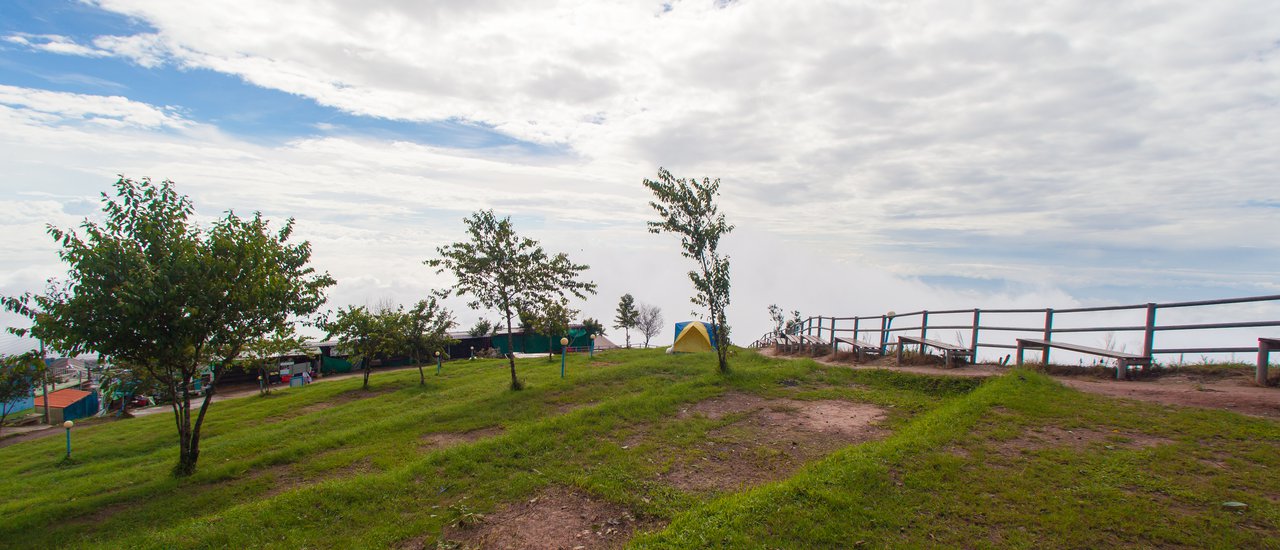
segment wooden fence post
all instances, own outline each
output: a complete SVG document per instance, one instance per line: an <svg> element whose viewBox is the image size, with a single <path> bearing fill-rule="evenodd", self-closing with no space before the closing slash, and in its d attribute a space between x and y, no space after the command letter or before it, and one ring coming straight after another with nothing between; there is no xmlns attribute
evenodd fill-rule
<svg viewBox="0 0 1280 550"><path fill-rule="evenodd" d="M922 339L928 338L927 336L928 310L923 310L921 314L921 330L920 334ZM921 353L923 354L924 350L923 343L921 346Z"/></svg>
<svg viewBox="0 0 1280 550"><path fill-rule="evenodd" d="M1053 323L1053 308L1046 308L1045 324L1044 327L1043 338L1046 342L1050 341ZM1050 346L1046 345L1043 350L1042 355L1042 365L1047 368L1049 364L1050 352Z"/></svg>
<svg viewBox="0 0 1280 550"><path fill-rule="evenodd" d="M831 319L830 333L830 337L832 341L832 352L833 356L838 352L838 348L837 343L835 332L836 332L836 318L833 316Z"/></svg>
<svg viewBox="0 0 1280 550"><path fill-rule="evenodd" d="M1146 319L1144 335L1143 355L1148 359L1152 359L1152 355L1154 347L1154 340L1157 304L1148 302L1146 312ZM1152 364L1149 361L1148 365Z"/></svg>
<svg viewBox="0 0 1280 550"><path fill-rule="evenodd" d="M972 359L973 363L977 365L978 359L979 333L980 321L980 309L976 308L975 307L973 315L973 322L971 334L971 350L973 354Z"/></svg>
<svg viewBox="0 0 1280 550"><path fill-rule="evenodd" d="M882 357L885 353L887 348L887 342L888 334L887 330L889 317L887 315L881 316L880 341L880 354Z"/></svg>

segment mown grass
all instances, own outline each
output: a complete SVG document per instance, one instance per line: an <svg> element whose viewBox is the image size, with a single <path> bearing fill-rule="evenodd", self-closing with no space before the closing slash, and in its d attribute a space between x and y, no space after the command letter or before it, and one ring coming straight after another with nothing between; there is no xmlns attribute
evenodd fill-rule
<svg viewBox="0 0 1280 550"><path fill-rule="evenodd" d="M714 356L667 356L655 351L634 350L570 358L568 379L559 379L559 364L527 359L518 365L528 390L507 392L505 363L493 360L456 363L418 387L416 370L374 374L372 392L362 392L357 379L325 383L270 395L221 402L211 411L197 475L178 481L167 475L176 457L172 419L163 414L90 427L75 433L75 463L63 465L60 437L0 448L0 547L385 547L413 539L434 543L445 526L466 515L527 498L550 485L567 485L670 523L666 529L633 540L638 548L703 547L999 546L1030 547L1176 546L1273 547L1280 529L1280 425L1237 415L1112 401L1067 390L1041 375L1021 370L990 382L826 367L807 360L772 360L741 351L729 376L714 374ZM676 419L679 407L730 391L799 399L849 399L884 406L888 438L839 450L783 481L740 492L690 492L665 484L658 473L697 446L715 424L699 418ZM1043 425L1113 433L1114 444L1095 442L1084 448L1006 446ZM423 448L424 435L488 428L494 436L444 449ZM1124 445L1125 436L1141 434L1162 444L1140 448ZM1250 504L1243 514L1220 509L1225 499ZM627 449L622 442L639 437L646 443Z"/></svg>

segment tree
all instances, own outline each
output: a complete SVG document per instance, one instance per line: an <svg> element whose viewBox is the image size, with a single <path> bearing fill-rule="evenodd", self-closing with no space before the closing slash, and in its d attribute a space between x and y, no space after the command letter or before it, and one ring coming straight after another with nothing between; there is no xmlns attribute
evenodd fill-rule
<svg viewBox="0 0 1280 550"><path fill-rule="evenodd" d="M768 305L768 311L770 319L774 326L773 333L776 335L781 335L785 324L785 320L782 309L775 304Z"/></svg>
<svg viewBox="0 0 1280 550"><path fill-rule="evenodd" d="M306 345L305 339L295 333L293 326L285 324L273 332L254 339L246 344L244 352L238 362L244 370L257 370L261 381L260 386L260 395L269 394L270 390L269 372L278 357L291 354L303 349Z"/></svg>
<svg viewBox="0 0 1280 550"><path fill-rule="evenodd" d="M0 355L0 431L8 415L15 411L17 407L10 403L18 399L31 396L37 380L41 380L45 369L44 361L34 351L26 353L8 356Z"/></svg>
<svg viewBox="0 0 1280 550"><path fill-rule="evenodd" d="M472 328L468 330L468 335L474 338L484 337L492 333L496 328L495 324L486 319L479 319Z"/></svg>
<svg viewBox="0 0 1280 550"><path fill-rule="evenodd" d="M601 322L593 318L585 318L582 324L587 335L596 335L600 336L605 334L605 328Z"/></svg>
<svg viewBox="0 0 1280 550"><path fill-rule="evenodd" d="M555 341L562 336L567 336L572 318L576 316L579 312L568 307L568 299L561 298L545 301L532 319L532 330L547 337L549 342L548 349L548 361L552 360L554 356L553 350Z"/></svg>
<svg viewBox="0 0 1280 550"><path fill-rule="evenodd" d="M157 185L146 179L135 181L122 177L115 183L115 198L102 194L104 223L83 221L79 232L49 227L49 232L61 248L58 255L68 266L68 279L46 296L25 295L15 300L40 315L31 315L35 335L62 348L92 351L142 370L174 397L171 405L179 438L179 460L174 475L185 476L194 473L199 454L200 431L219 378L249 342L273 331L288 319L312 315L324 301L324 289L334 284L333 278L309 268L311 249L308 242L290 244L294 220L290 219L276 232L260 214L244 219L230 211L206 229L195 225L192 201L176 192L170 180ZM192 382L209 373L199 411L192 411Z"/></svg>
<svg viewBox="0 0 1280 550"><path fill-rule="evenodd" d="M373 361L386 358L404 349L404 314L399 310L382 308L379 312L372 312L363 306L348 306L337 312L334 319L324 321L321 325L327 333L327 338L336 338L340 341L336 348L338 352L345 355L352 361L359 364L363 373L363 389L367 390Z"/></svg>
<svg viewBox="0 0 1280 550"><path fill-rule="evenodd" d="M615 323L614 328L619 328L624 329L626 336L626 347L630 347L629 329L637 326L637 318L639 313L636 309L634 299L631 294L624 294L621 298L617 308L617 314L614 321Z"/></svg>
<svg viewBox="0 0 1280 550"><path fill-rule="evenodd" d="M663 321L663 317L660 308L650 305L643 304L639 307L637 319L637 327L644 336L645 340L644 347L648 348L652 337L657 335L662 329Z"/></svg>
<svg viewBox="0 0 1280 550"><path fill-rule="evenodd" d="M414 307L403 313L401 326L403 331L402 345L420 371L420 385L425 385L425 376L421 359L432 356L436 351L444 355L448 346L458 341L449 337L448 330L456 325L451 312L440 305L435 296L420 300Z"/></svg>
<svg viewBox="0 0 1280 550"><path fill-rule="evenodd" d="M468 295L473 299L468 305L473 308L484 307L497 310L504 318L506 323L512 390L523 388L516 375L511 329L513 317L518 311L531 308L554 299L564 299L570 294L581 299L596 292L596 284L579 280L580 274L588 269L587 265L573 264L563 252L550 257L535 240L516 236L509 217L498 220L490 210L475 212L470 218L464 219L471 240L437 248L441 258L424 261L426 265L436 268L436 273L451 272L457 281L449 291L458 296Z"/></svg>
<svg viewBox="0 0 1280 550"><path fill-rule="evenodd" d="M667 170L660 168L657 181L645 179L643 183L657 198L648 204L659 214L660 222L648 222L649 232L656 234L668 232L681 236L682 255L698 262L698 270L688 272L697 292L691 302L707 309L716 334L718 363L720 372L727 372L728 330L724 309L730 304L730 286L729 257L720 255L718 248L720 238L734 229L727 223L715 204L720 181L705 178L701 181L674 178Z"/></svg>

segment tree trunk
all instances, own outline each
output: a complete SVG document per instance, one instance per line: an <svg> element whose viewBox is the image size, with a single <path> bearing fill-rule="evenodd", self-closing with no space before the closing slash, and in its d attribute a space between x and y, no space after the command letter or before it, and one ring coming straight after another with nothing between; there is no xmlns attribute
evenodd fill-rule
<svg viewBox="0 0 1280 550"><path fill-rule="evenodd" d="M629 350L630 346L631 348L630 344L629 327L624 327L626 346Z"/></svg>
<svg viewBox="0 0 1280 550"><path fill-rule="evenodd" d="M518 380L516 374L513 346L513 340L511 318L509 311L506 318L508 334L507 336L508 342L508 350L507 355L509 360L509 364L511 379L511 390L519 390L523 388Z"/></svg>
<svg viewBox="0 0 1280 550"><path fill-rule="evenodd" d="M362 358L363 374L363 389L368 391L369 385L369 379L371 371L371 366L369 361L367 357Z"/></svg>
<svg viewBox="0 0 1280 550"><path fill-rule="evenodd" d="M425 376L423 366L421 362L419 357L415 354L413 361L418 365L420 374L420 385L425 385Z"/></svg>
<svg viewBox="0 0 1280 550"><path fill-rule="evenodd" d="M193 435L190 414L190 395L187 387L190 382L189 377L183 377L181 388L174 388L174 403L173 407L179 435L180 443L179 460L173 470L173 476L178 477L186 477L192 475L195 471L198 455L198 447L193 445Z"/></svg>

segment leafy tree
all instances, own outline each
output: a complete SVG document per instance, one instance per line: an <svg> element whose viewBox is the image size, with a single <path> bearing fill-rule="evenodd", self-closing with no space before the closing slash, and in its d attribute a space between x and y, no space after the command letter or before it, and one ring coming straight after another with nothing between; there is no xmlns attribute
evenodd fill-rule
<svg viewBox="0 0 1280 550"><path fill-rule="evenodd" d="M12 401L31 396L37 380L42 379L45 363L33 352L8 356L0 355L0 431L8 415L16 411L16 406L11 404Z"/></svg>
<svg viewBox="0 0 1280 550"><path fill-rule="evenodd" d="M457 342L448 336L448 331L456 325L451 312L440 305L435 296L420 301L412 308L402 314L401 327L403 331L402 342L404 349L418 367L420 372L420 385L425 385L425 375L423 369L422 359L432 356L435 351L445 355L448 346Z"/></svg>
<svg viewBox="0 0 1280 550"><path fill-rule="evenodd" d="M803 322L801 314L798 310L793 310L791 313L791 318L787 320L784 329L785 332L789 334L797 334Z"/></svg>
<svg viewBox="0 0 1280 550"><path fill-rule="evenodd" d="M295 333L293 325L286 325L280 327L274 332L262 336L246 343L244 352L238 362L244 370L257 370L262 382L260 386L260 395L270 394L270 382L268 373L275 364L278 357L292 354L306 347L305 339Z"/></svg>
<svg viewBox="0 0 1280 550"><path fill-rule="evenodd" d="M660 308L651 305L643 304L639 306L637 321L637 327L645 337L644 346L648 348L652 337L660 333L663 327L664 320Z"/></svg>
<svg viewBox="0 0 1280 550"><path fill-rule="evenodd" d="M553 350L555 341L568 334L572 318L578 314L577 310L569 308L567 299L561 298L547 301L539 308L539 312L533 319L532 330L547 337L549 342L548 349L548 361L552 360L554 356Z"/></svg>
<svg viewBox="0 0 1280 550"><path fill-rule="evenodd" d="M173 397L172 408L179 437L179 460L173 471L178 477L193 474L197 463L201 428L219 378L249 342L275 330L288 319L312 315L324 301L323 291L335 281L309 267L311 249L308 243L291 244L292 218L275 232L260 214L244 219L229 211L205 230L194 223L192 202L174 190L172 182L135 181L121 177L115 184L116 199L102 194L104 223L82 222L79 232L49 227L49 232L60 246L59 257L68 264L68 279L46 296L16 298L27 310L42 312L31 316L35 335L65 349L91 350L144 371ZM191 409L192 382L207 371L211 371L198 412Z"/></svg>
<svg viewBox="0 0 1280 550"><path fill-rule="evenodd" d="M404 316L402 311L383 308L375 313L363 306L349 306L338 311L334 319L324 321L321 326L327 333L326 337L338 339L337 351L360 365L363 373L363 389L368 390L372 364L375 360L384 359L405 349L404 338Z"/></svg>
<svg viewBox="0 0 1280 550"><path fill-rule="evenodd" d="M584 329L588 335L605 335L605 328L601 322L593 318L587 318L583 320L583 325Z"/></svg>
<svg viewBox="0 0 1280 550"><path fill-rule="evenodd" d="M621 298L617 308L617 313L614 321L615 323L614 328L620 328L625 330L626 347L630 348L630 343L629 330L637 326L639 312L636 310L634 298L631 294L624 294Z"/></svg>
<svg viewBox="0 0 1280 550"><path fill-rule="evenodd" d="M536 241L516 235L509 217L498 220L490 210L476 212L465 221L470 240L437 248L441 258L425 261L427 265L436 268L437 273L450 272L458 279L450 291L458 296L469 295L472 299L468 306L475 308L484 307L497 310L505 318L509 352L513 343L511 332L513 318L519 310L527 310L554 299L565 299L568 294L584 299L587 293L595 294L596 284L578 278L589 266L572 263L564 253L549 256ZM514 353L508 353L512 390L518 390L523 387L516 375Z"/></svg>
<svg viewBox="0 0 1280 550"><path fill-rule="evenodd" d="M785 320L783 310L775 304L768 305L768 311L770 319L774 326L773 332L775 335L779 335L783 333L783 329L785 325Z"/></svg>
<svg viewBox="0 0 1280 550"><path fill-rule="evenodd" d="M497 328L495 324L486 319L479 319L472 328L468 330L468 335L475 338L483 337L491 334Z"/></svg>
<svg viewBox="0 0 1280 550"><path fill-rule="evenodd" d="M662 220L648 223L649 232L654 233L670 232L681 236L682 255L698 262L698 270L688 272L697 292L691 300L694 304L705 307L716 332L717 352L720 372L727 372L728 332L725 311L730 302L730 284L729 259L718 252L719 239L735 227L727 223L715 204L720 181L705 178L701 181L674 178L667 170L659 168L658 180L645 179L643 183L657 198L649 203Z"/></svg>

